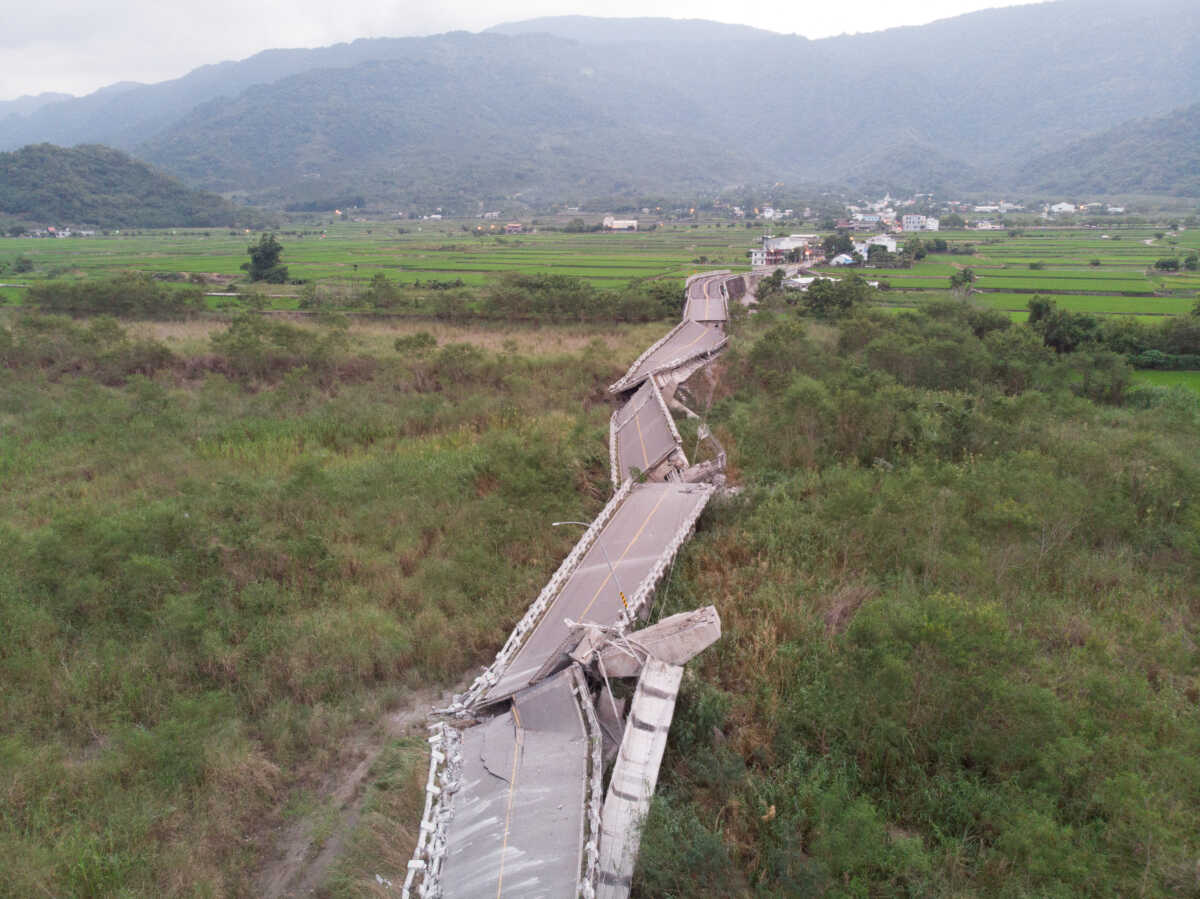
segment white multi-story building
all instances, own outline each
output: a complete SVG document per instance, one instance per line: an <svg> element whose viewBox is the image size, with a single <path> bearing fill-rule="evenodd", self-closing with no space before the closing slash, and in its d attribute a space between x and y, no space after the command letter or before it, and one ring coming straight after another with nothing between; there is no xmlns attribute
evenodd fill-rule
<svg viewBox="0 0 1200 899"><path fill-rule="evenodd" d="M902 216L901 224L903 231L907 232L920 231L935 231L939 230L939 219L917 214L906 214Z"/></svg>

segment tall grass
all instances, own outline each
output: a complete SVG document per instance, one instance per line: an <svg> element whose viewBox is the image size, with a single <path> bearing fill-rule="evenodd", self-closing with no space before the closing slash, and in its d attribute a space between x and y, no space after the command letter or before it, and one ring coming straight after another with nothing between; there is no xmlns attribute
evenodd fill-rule
<svg viewBox="0 0 1200 899"><path fill-rule="evenodd" d="M217 332L201 354L173 353L114 324L26 318L0 331L0 621L0 717L0 855L12 895L246 894L288 793L338 761L346 736L376 719L413 687L449 682L488 660L569 545L548 521L593 513L608 491L604 438L608 410L595 396L616 371L606 347L534 356L499 354L467 344L447 344L419 357L364 356L357 336L335 328ZM139 346L156 348L158 363L143 373L129 363Z"/></svg>

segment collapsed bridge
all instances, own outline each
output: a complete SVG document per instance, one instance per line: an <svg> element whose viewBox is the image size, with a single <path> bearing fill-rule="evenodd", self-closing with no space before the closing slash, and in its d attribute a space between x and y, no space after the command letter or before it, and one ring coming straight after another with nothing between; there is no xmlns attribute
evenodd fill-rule
<svg viewBox="0 0 1200 899"><path fill-rule="evenodd" d="M615 493L592 523L587 529L524 615L492 663L431 727L431 762L418 841L404 881L403 897L470 899L509 896L617 899L628 896L644 818L651 801L685 663L720 637L720 621L713 607L670 617L650 627L636 629L649 615L653 592L712 496L724 484L724 453L703 424L698 436L715 444L715 459L689 464L670 408L695 416L678 400L679 386L710 363L727 345L728 300L741 295L742 276L719 270L689 277L682 322L648 348L608 391L624 401L610 420L610 464ZM630 702L618 701L609 683L615 678L638 678ZM612 763L605 793L604 771Z"/></svg>

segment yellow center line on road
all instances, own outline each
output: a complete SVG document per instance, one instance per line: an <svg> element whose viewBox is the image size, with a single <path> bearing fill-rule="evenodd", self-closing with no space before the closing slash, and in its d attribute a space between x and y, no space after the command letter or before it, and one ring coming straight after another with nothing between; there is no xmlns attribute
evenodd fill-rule
<svg viewBox="0 0 1200 899"><path fill-rule="evenodd" d="M685 349L691 346L695 343L704 338L707 334L709 329L702 327L701 333L694 339L688 343L684 345L681 349Z"/></svg>
<svg viewBox="0 0 1200 899"><path fill-rule="evenodd" d="M644 440L640 422L640 415L641 409L639 409L634 418L641 447L643 458L643 470L648 467L648 452Z"/></svg>
<svg viewBox="0 0 1200 899"><path fill-rule="evenodd" d="M514 756L510 780L510 788L508 798L504 831L500 857L500 863L496 897L500 899L502 893L504 868L506 859L506 850L510 829L514 798L517 782L517 771L523 743L523 733L516 704L512 703L512 713L514 722Z"/></svg>
<svg viewBox="0 0 1200 899"><path fill-rule="evenodd" d="M669 493L664 490L662 495L652 509L647 514L643 522L615 562L589 602L579 615L579 621L584 618L613 575L613 568L622 561L634 544L638 540L648 523ZM602 538L598 537L597 542Z"/></svg>

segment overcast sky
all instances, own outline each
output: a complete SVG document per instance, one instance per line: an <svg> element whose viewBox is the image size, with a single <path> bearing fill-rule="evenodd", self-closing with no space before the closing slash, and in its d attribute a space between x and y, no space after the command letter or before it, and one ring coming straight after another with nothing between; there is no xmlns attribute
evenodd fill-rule
<svg viewBox="0 0 1200 899"><path fill-rule="evenodd" d="M80 95L118 81L155 82L179 76L202 64L243 58L264 49L280 47L316 47L362 37L424 35L458 29L477 31L498 23L546 15L655 16L708 19L815 37L923 23L984 8L1013 5L1029 0L861 0L847 4L797 0L759 0L754 4L727 0L579 0L569 5L559 0L394 0L210 0L184 3L169 0L2 0L3 16L0 22L0 100L52 90Z"/></svg>

